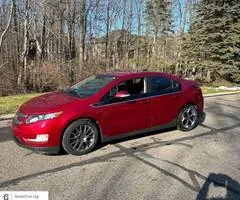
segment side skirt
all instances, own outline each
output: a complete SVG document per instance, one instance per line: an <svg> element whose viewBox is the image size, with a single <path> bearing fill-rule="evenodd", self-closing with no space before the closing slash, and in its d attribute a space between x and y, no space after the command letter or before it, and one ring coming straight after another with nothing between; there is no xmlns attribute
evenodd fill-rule
<svg viewBox="0 0 240 200"><path fill-rule="evenodd" d="M136 131L125 133L115 136L106 136L102 135L102 142L108 142L114 140L126 138L131 136L142 135L150 132L160 130L158 131L169 128L176 127L177 123L177 120L175 119L169 123L159 126L157 126L149 128Z"/></svg>

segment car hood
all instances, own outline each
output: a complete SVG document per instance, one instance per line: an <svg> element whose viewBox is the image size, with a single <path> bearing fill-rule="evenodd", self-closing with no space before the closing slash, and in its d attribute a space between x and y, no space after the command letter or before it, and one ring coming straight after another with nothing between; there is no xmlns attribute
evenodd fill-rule
<svg viewBox="0 0 240 200"><path fill-rule="evenodd" d="M78 97L70 96L62 92L51 92L31 99L25 103L20 107L20 112L24 113L25 114L39 114L43 113L56 112L61 110L59 109L63 109L64 105L69 104L73 102L84 100Z"/></svg>

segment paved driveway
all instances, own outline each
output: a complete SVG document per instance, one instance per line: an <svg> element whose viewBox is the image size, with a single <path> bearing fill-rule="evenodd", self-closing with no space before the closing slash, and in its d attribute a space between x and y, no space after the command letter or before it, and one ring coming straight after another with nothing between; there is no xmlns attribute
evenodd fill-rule
<svg viewBox="0 0 240 200"><path fill-rule="evenodd" d="M130 140L120 141L107 144L95 151L87 155L78 157L69 155L49 156L33 153L30 151L17 147L11 138L11 131L1 122L0 129L0 190L9 190L13 191L18 190L49 190L50 199L74 199L78 200L85 199L138 199L214 199L212 198L240 199L240 95L228 95L230 96L211 97L205 99L207 116L205 123L192 131L187 133L174 130L166 130L162 132L157 132L149 134L143 137L134 138Z"/></svg>

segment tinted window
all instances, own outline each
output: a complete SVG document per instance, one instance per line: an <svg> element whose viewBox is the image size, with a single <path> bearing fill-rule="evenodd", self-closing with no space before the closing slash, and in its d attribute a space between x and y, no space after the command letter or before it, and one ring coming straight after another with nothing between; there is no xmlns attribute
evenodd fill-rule
<svg viewBox="0 0 240 200"><path fill-rule="evenodd" d="M171 80L163 77L149 77L148 82L148 90L150 93L155 92L166 91L170 91L172 88L172 84Z"/></svg>
<svg viewBox="0 0 240 200"><path fill-rule="evenodd" d="M162 93L175 92L180 90L181 89L181 85L176 81L163 77L149 77L148 80L148 93Z"/></svg>

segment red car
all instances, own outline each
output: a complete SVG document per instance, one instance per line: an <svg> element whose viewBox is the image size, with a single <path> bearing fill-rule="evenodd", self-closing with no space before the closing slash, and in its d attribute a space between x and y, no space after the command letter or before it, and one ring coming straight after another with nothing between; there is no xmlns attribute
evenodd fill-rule
<svg viewBox="0 0 240 200"><path fill-rule="evenodd" d="M34 98L23 104L19 109L13 121L12 130L14 134L16 143L20 146L34 150L43 151L50 153L57 153L62 148L68 153L76 155L80 155L90 152L96 145L98 141L103 142L114 139L137 134L174 126L183 131L189 131L196 127L204 118L202 93L199 84L193 81L187 80L168 74L153 72L118 72L114 73L104 73L92 76L65 90L53 92Z"/></svg>

